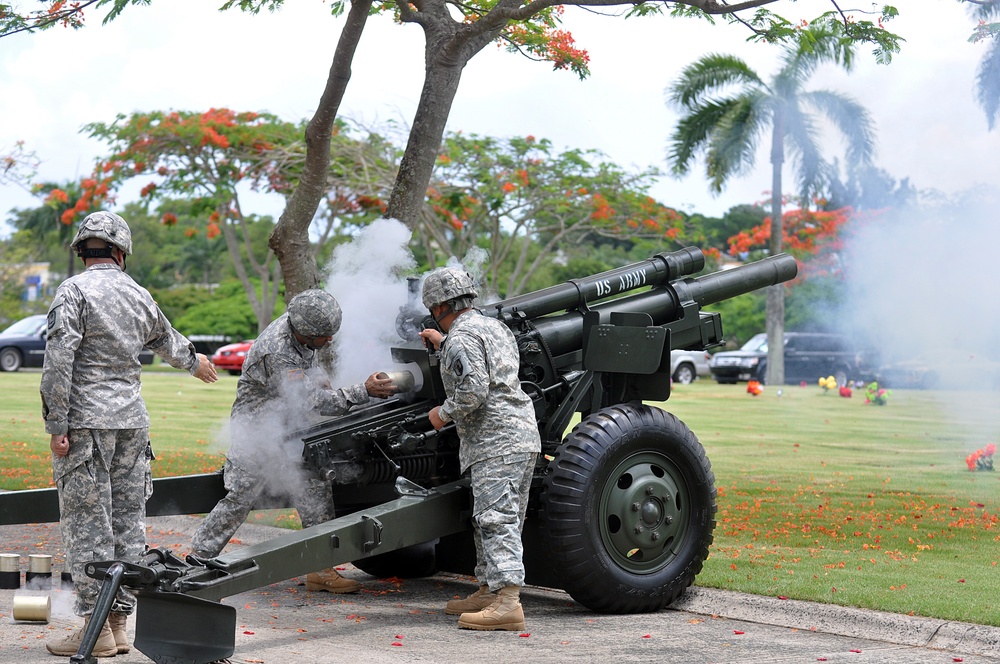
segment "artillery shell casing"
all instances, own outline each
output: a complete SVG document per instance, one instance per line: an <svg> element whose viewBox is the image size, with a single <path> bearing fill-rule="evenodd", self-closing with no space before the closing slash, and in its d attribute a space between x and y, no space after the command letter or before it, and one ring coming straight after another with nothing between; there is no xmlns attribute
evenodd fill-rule
<svg viewBox="0 0 1000 664"><path fill-rule="evenodd" d="M51 588L52 566L52 556L45 554L33 554L29 556L29 568L25 575L25 585L34 589L46 590Z"/></svg>
<svg viewBox="0 0 1000 664"><path fill-rule="evenodd" d="M16 589L20 588L20 555L16 554L2 553L0 556L0 589Z"/></svg>
<svg viewBox="0 0 1000 664"><path fill-rule="evenodd" d="M49 595L22 595L20 596L15 596L13 602L13 619L16 621L49 622L51 613L51 601Z"/></svg>
<svg viewBox="0 0 1000 664"><path fill-rule="evenodd" d="M32 554L28 556L29 560L29 572L36 573L47 573L51 574L52 564L52 556L47 554Z"/></svg>
<svg viewBox="0 0 1000 664"><path fill-rule="evenodd" d="M403 370L392 372L379 372L378 378L383 379L390 378L398 393L403 393L413 391L415 386L415 380L413 374L409 371Z"/></svg>

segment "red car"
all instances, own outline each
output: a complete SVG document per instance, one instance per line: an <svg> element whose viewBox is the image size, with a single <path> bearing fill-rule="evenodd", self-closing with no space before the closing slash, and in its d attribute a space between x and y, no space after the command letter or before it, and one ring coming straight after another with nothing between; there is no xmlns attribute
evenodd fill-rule
<svg viewBox="0 0 1000 664"><path fill-rule="evenodd" d="M223 346L216 351L211 358L212 363L219 369L228 371L232 375L240 375L245 358L254 340L248 340Z"/></svg>

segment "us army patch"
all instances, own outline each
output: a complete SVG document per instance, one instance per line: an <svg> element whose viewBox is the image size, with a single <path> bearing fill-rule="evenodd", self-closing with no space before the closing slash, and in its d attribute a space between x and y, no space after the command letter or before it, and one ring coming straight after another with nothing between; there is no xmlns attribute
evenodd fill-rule
<svg viewBox="0 0 1000 664"><path fill-rule="evenodd" d="M464 356L465 355L459 354L452 363L452 372L456 377L460 378L464 376L466 371L468 368L468 362Z"/></svg>
<svg viewBox="0 0 1000 664"><path fill-rule="evenodd" d="M47 333L51 333L56 327L59 321L58 314L59 306L53 308L48 312L47 319Z"/></svg>
<svg viewBox="0 0 1000 664"><path fill-rule="evenodd" d="M305 379L305 372L301 369L295 368L297 369L288 369L286 378L290 382L297 381Z"/></svg>

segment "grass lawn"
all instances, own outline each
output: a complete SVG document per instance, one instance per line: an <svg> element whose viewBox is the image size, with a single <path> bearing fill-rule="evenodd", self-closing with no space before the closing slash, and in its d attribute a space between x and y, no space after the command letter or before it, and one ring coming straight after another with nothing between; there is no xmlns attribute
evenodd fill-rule
<svg viewBox="0 0 1000 664"><path fill-rule="evenodd" d="M665 407L686 422L706 447L716 477L719 509L712 552L696 582L702 586L1000 626L1000 613L995 608L1000 556L1000 472L969 472L964 457L1000 437L999 394L991 392L893 391L886 406L866 405L860 389L849 400L815 386L784 386L781 397L768 385L761 396L750 396L743 385L722 385L703 379L691 385L678 385ZM144 395L151 414L151 436L157 456L153 474L162 476L210 471L221 467L223 449L216 436L226 419L235 393L236 378L222 375L215 385L205 385L181 373L154 368L143 375ZM3 408L0 422L0 489L21 489L51 486L48 439L42 426L38 393L39 371L0 375Z"/></svg>

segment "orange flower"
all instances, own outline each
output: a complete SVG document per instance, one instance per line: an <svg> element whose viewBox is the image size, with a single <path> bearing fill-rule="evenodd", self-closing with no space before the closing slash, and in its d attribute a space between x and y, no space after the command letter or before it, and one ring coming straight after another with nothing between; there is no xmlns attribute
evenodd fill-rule
<svg viewBox="0 0 1000 664"><path fill-rule="evenodd" d="M177 218L175 214L167 212L163 215L161 219L161 224L168 226L174 226L177 222Z"/></svg>
<svg viewBox="0 0 1000 664"><path fill-rule="evenodd" d="M44 201L46 203L68 203L68 196L66 192L57 188L53 188Z"/></svg>

